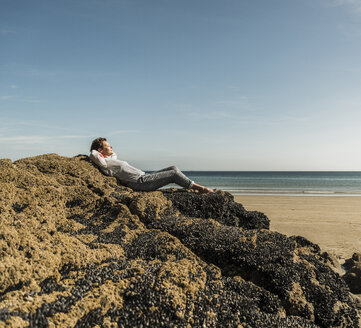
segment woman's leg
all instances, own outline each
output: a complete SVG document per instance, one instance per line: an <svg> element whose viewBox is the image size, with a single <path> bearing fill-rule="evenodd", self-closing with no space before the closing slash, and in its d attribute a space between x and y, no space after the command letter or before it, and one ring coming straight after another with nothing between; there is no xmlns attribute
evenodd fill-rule
<svg viewBox="0 0 361 328"><path fill-rule="evenodd" d="M135 190L146 191L153 191L157 189L167 185L171 183L175 183L182 187L187 188L192 188L194 182L187 178L177 167L173 166L153 173L146 174L139 178L137 182L131 182L126 185Z"/></svg>
<svg viewBox="0 0 361 328"><path fill-rule="evenodd" d="M167 171L173 170L177 170L179 169L175 166L171 166L154 172L152 173L155 173Z"/></svg>

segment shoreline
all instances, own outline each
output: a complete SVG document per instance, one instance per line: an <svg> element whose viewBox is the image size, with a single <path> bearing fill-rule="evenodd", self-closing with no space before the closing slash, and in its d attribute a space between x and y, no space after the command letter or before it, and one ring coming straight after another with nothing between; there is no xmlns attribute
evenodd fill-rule
<svg viewBox="0 0 361 328"><path fill-rule="evenodd" d="M361 193L344 193L340 192L334 193L321 193L323 192L317 193L306 193L308 192L300 193L297 192L293 193L279 193L275 192L265 193L235 193L228 190L223 189L219 189L225 191L226 191L230 193L234 196L266 196L264 197L271 196L292 197L361 197Z"/></svg>
<svg viewBox="0 0 361 328"><path fill-rule="evenodd" d="M284 234L288 236L295 235L300 235L319 245L322 251L325 251L336 257L341 262L346 259L351 257L354 252L361 252L361 196L317 195L234 195L235 201L240 203L244 206L246 210L263 212L270 220L270 229Z"/></svg>

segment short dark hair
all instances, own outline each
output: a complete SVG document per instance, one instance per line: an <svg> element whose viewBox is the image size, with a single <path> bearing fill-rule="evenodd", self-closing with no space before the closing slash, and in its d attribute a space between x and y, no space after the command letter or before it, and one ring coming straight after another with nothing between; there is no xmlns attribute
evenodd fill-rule
<svg viewBox="0 0 361 328"><path fill-rule="evenodd" d="M107 139L102 137L97 137L99 138L94 139L92 142L91 146L90 151L94 150L98 150L100 147L102 150L103 146L103 142L106 141L107 141Z"/></svg>

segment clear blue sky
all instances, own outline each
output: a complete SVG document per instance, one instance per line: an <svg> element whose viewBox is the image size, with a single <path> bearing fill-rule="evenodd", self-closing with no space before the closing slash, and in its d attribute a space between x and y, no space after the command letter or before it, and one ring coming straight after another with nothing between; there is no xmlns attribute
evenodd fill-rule
<svg viewBox="0 0 361 328"><path fill-rule="evenodd" d="M0 158L16 159L46 153L56 153L67 156L87 153L91 140L99 136L107 137L120 158L142 169L157 169L174 164L185 170L361 170L361 0L31 0L0 0Z"/></svg>

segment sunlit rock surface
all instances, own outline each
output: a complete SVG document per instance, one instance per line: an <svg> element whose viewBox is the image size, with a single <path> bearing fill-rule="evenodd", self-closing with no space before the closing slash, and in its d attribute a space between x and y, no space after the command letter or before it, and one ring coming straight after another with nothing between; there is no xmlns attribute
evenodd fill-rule
<svg viewBox="0 0 361 328"><path fill-rule="evenodd" d="M170 190L147 193L138 193L118 185L116 179L104 176L83 156L68 158L51 154L16 161L0 160L0 327L220 327L359 327L355 304L345 283L335 271L327 254L321 254L319 247L300 237L289 237L269 230L269 220L263 213L248 212L227 193L221 192L205 195L179 190Z"/></svg>
<svg viewBox="0 0 361 328"><path fill-rule="evenodd" d="M352 258L346 260L345 265L344 263L344 268L346 271L345 275L343 277L350 289L353 293L361 294L361 253L354 253L352 257Z"/></svg>

